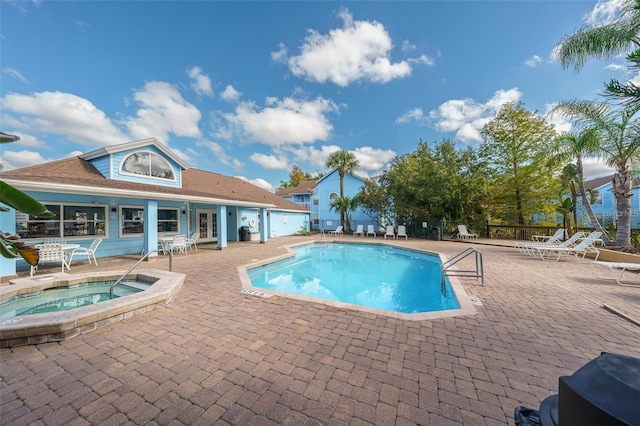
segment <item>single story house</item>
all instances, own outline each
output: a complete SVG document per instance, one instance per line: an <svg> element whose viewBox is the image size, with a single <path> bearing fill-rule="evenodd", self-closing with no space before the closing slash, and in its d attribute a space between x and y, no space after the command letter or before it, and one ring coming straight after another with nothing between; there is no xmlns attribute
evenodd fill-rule
<svg viewBox="0 0 640 426"><path fill-rule="evenodd" d="M158 239L169 235L198 233L198 243L215 243L220 250L226 247L228 241L258 241L265 244L270 237L290 235L310 229L311 213L309 209L278 196L241 179L191 168L174 153L154 138L142 140L106 147L74 157L0 173L1 180L23 191L44 204L56 215L52 218L39 218L11 209L0 214L0 229L6 232L19 234L28 244L40 244L44 239L57 237L88 247L95 237L103 239L96 256L100 257L148 252L158 249ZM17 261L0 258L1 277L5 280L15 275Z"/></svg>
<svg viewBox="0 0 640 426"><path fill-rule="evenodd" d="M289 188L278 188L276 194L301 206L310 209L312 213L312 229L317 230L323 229L326 231L333 230L340 225L340 212L331 209L331 202L340 195L340 177L337 169L333 169L318 180L304 180L298 186ZM373 216L367 215L361 208L357 208L350 213L350 222L352 229L356 229L357 225L362 225L366 231L368 225L373 225L377 228L379 223L377 215ZM364 186L364 179L354 174L345 173L344 180L344 195L352 198L356 196Z"/></svg>

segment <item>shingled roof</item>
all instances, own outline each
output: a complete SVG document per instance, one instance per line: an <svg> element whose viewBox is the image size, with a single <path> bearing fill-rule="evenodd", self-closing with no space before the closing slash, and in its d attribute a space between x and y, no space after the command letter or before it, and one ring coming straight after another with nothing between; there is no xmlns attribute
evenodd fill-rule
<svg viewBox="0 0 640 426"><path fill-rule="evenodd" d="M276 195L283 197L294 194L311 194L317 186L317 180L304 180L299 183L296 187L280 188L276 189Z"/></svg>
<svg viewBox="0 0 640 426"><path fill-rule="evenodd" d="M0 173L0 178L22 189L38 190L63 193L70 192L90 194L96 188L112 190L114 195L125 196L129 193L145 193L150 198L157 197L165 199L172 194L178 199L185 200L196 198L203 203L209 198L213 204L226 200L230 204L255 205L292 211L310 211L298 205L241 179L222 175L197 169L189 168L182 171L182 188L178 188L108 179L103 176L90 162L79 157L74 157L13 170ZM42 189L34 188L41 184Z"/></svg>

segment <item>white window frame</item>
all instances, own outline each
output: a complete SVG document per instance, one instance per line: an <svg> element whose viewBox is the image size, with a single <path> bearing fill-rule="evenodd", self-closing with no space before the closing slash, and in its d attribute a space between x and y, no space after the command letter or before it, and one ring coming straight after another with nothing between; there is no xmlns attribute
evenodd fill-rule
<svg viewBox="0 0 640 426"><path fill-rule="evenodd" d="M119 168L119 173L124 176L129 176L166 182L177 182L177 174L175 169L171 165L169 161L163 156L153 151L149 150L138 150L128 154L121 160ZM154 176L150 174L139 174L125 171L123 168L126 161L136 154L144 154L149 155L149 158L156 156L163 160L166 165L171 171L173 175L173 178L167 178L158 176ZM151 166L151 163L149 163L149 170Z"/></svg>

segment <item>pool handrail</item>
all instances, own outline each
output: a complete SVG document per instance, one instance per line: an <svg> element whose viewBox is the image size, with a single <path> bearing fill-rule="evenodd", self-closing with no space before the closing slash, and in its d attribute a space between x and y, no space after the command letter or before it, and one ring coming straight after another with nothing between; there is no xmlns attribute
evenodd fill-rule
<svg viewBox="0 0 640 426"><path fill-rule="evenodd" d="M470 277L475 278L479 281L481 286L485 286L484 279L483 266L482 253L473 247L469 247L458 253L452 258L443 263L441 267L441 272L442 282L444 283L445 276ZM475 269L471 270L458 270L450 271L449 268L450 268L471 254L475 254Z"/></svg>
<svg viewBox="0 0 640 426"><path fill-rule="evenodd" d="M157 253L161 252L169 254L169 271L172 272L172 258L173 254L171 250L160 249L158 250L152 250L147 253L140 259L126 272L111 285L110 290L110 299L113 299L114 289L116 286L118 284L125 278L143 261L149 257L153 253Z"/></svg>

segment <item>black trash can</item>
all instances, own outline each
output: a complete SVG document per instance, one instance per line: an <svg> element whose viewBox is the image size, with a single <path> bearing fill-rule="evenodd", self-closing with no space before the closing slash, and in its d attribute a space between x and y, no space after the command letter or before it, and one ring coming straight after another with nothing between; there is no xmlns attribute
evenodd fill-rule
<svg viewBox="0 0 640 426"><path fill-rule="evenodd" d="M432 240L436 241L440 241L441 239L441 237L440 228L437 227L433 227L431 237L432 235Z"/></svg>
<svg viewBox="0 0 640 426"><path fill-rule="evenodd" d="M250 227L248 226L241 226L239 230L239 241L250 241L251 239Z"/></svg>

